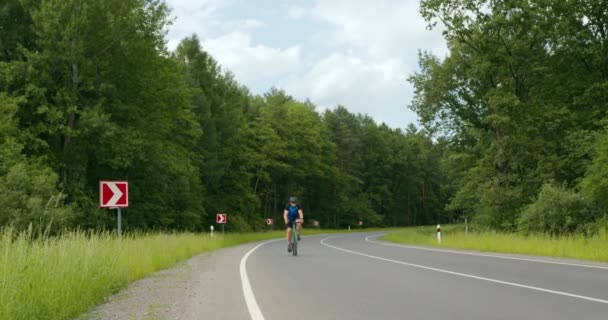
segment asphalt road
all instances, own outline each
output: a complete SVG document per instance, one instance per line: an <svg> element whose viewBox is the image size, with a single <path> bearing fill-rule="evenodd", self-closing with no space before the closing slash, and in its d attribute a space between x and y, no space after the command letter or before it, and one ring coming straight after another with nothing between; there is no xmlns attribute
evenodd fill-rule
<svg viewBox="0 0 608 320"><path fill-rule="evenodd" d="M255 320L304 319L435 319L552 319L608 319L608 265L525 256L487 255L461 251L438 251L433 249L392 245L376 241L377 234L350 234L333 236L315 236L302 239L299 257L287 255L285 241L268 242L250 249L240 261L240 276L243 288L241 303L246 305L247 318Z"/></svg>
<svg viewBox="0 0 608 320"><path fill-rule="evenodd" d="M197 256L177 266L136 282L87 314L82 319L122 320L127 319L229 320L368 319L374 320L395 319L435 320L446 319L480 320L499 319L567 320L582 319L608 319L608 264L525 256L490 254L396 245L377 241L378 233L355 233L343 235L303 237L298 258L287 254L285 240L243 245Z"/></svg>

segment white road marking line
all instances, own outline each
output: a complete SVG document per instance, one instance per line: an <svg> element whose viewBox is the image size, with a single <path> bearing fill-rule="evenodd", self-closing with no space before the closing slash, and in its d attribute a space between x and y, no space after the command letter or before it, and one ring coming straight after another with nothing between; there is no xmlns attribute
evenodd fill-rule
<svg viewBox="0 0 608 320"><path fill-rule="evenodd" d="M247 260L250 255L257 249L265 244L281 240L280 238L275 240L267 241L259 244L247 252L242 258L240 262L240 275L243 293L245 300L250 316L252 320L265 320L257 302L250 283L247 272L246 267Z"/></svg>
<svg viewBox="0 0 608 320"><path fill-rule="evenodd" d="M424 266L401 261L384 258L350 250L330 245L325 242L327 240L334 237L321 239L320 243L325 246L341 251L374 259L408 266L421 269L443 273L458 276L501 284L516 287L564 296L590 301L608 304L608 300L604 300L596 298L547 289L505 281L483 277L467 274L441 269Z"/></svg>
<svg viewBox="0 0 608 320"><path fill-rule="evenodd" d="M241 259L239 268L242 287L243 293L247 307L249 313L252 320L265 320L265 319L260 309L254 294L247 274L246 265L248 257L256 250L260 247L266 244L279 241L284 241L284 239L276 239L268 241L259 244L247 252ZM306 236L306 238L327 235L325 234L319 234L321 235Z"/></svg>
<svg viewBox="0 0 608 320"><path fill-rule="evenodd" d="M398 244L386 243L372 240L368 239L372 236L368 236L364 239L368 242L380 245L399 247L417 250L438 252L455 254L475 256L486 257L501 259L523 261L531 262L552 264L568 266L580 267L598 269L608 270L608 266L599 266L584 264L568 263L564 262L550 261L534 259L522 258L505 256L489 254L475 253L469 252L462 252L453 250L437 249L412 246Z"/></svg>

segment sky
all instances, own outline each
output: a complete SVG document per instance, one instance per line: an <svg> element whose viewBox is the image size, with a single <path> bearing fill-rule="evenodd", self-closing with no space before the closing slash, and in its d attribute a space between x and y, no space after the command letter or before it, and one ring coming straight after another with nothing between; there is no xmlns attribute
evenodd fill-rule
<svg viewBox="0 0 608 320"><path fill-rule="evenodd" d="M225 70L232 72L238 82L248 87L253 94L263 94L273 87L282 89L299 100L309 99L322 110L342 105L354 113L364 113L394 128L406 128L410 123L417 124L417 115L407 108L413 96L413 89L406 79L418 69L418 50L429 51L443 58L447 51L440 30L427 30L426 23L419 13L419 0L165 0L172 10L173 24L169 27L167 38L169 48L174 49L182 38L197 34L205 51L209 52Z"/></svg>

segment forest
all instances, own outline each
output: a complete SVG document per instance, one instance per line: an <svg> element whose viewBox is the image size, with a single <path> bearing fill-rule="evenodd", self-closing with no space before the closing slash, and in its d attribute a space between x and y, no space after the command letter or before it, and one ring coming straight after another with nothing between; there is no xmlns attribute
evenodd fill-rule
<svg viewBox="0 0 608 320"><path fill-rule="evenodd" d="M450 53L443 58L421 50L418 73L402 76L413 85L416 94L408 107L419 115L419 123L400 130L374 121L369 115L349 113L347 105L323 110L310 101L299 101L283 90L271 87L264 95L254 95L207 53L196 35L183 39L175 50L168 50L165 35L170 25L170 10L163 0L4 0L0 7L0 225L23 229L33 226L52 230L114 228L115 212L98 208L99 180L129 180L131 205L123 214L125 230L206 230L219 212L229 213L228 230L244 232L264 229L264 218L280 219L287 197L298 196L308 221L318 220L323 228L343 228L363 220L364 226L385 227L461 222L466 217L481 228L528 233L591 233L608 223L608 2L593 0L422 0L421 13L430 28L441 28Z"/></svg>

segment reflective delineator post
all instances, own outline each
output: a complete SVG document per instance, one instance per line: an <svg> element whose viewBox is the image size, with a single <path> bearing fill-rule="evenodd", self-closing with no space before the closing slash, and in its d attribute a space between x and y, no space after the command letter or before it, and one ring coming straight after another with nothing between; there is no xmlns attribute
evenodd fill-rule
<svg viewBox="0 0 608 320"><path fill-rule="evenodd" d="M438 243L441 243L441 228L439 224L437 226L437 239Z"/></svg>
<svg viewBox="0 0 608 320"><path fill-rule="evenodd" d="M213 237L214 231L214 227L212 224L210 227L210 233L211 237Z"/></svg>

